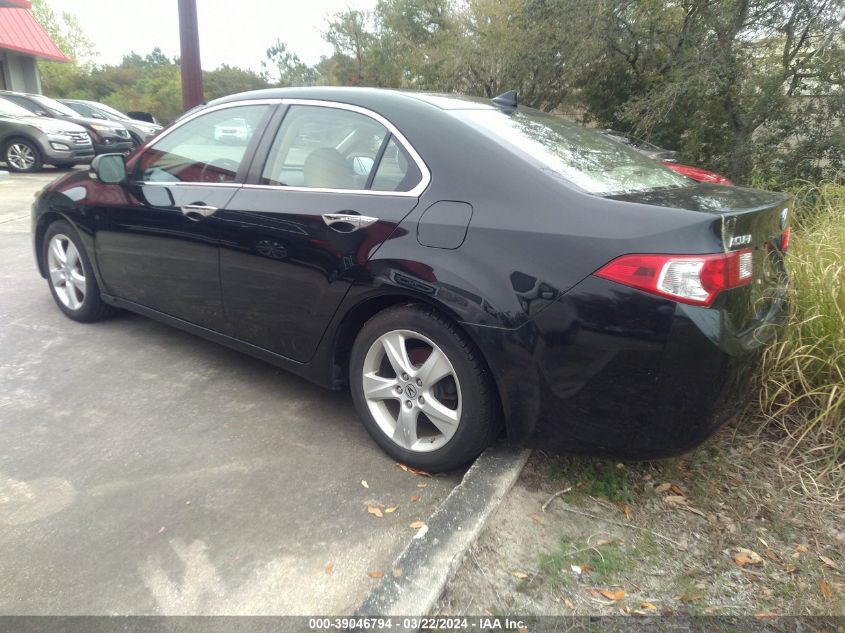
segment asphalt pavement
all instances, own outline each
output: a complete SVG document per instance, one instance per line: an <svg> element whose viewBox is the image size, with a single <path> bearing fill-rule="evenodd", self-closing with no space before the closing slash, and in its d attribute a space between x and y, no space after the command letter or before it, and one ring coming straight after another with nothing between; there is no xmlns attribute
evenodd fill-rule
<svg viewBox="0 0 845 633"><path fill-rule="evenodd" d="M0 615L209 614L352 614L379 581L369 572L392 573L391 565L414 534L410 523L428 518L459 481L462 473L424 479L401 469L374 444L357 419L347 392L329 392L259 361L128 312L97 324L78 324L62 316L36 269L29 236L29 209L34 193L60 174L52 169L33 176L12 175L0 184ZM369 504L399 508L380 519L367 511Z"/></svg>

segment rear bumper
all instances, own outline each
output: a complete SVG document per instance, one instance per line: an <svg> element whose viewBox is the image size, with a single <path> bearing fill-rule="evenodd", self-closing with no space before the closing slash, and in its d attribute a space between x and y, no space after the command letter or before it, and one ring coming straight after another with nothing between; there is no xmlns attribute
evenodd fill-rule
<svg viewBox="0 0 845 633"><path fill-rule="evenodd" d="M774 333L778 315L773 313L770 326L751 337L734 335L727 313L720 310L685 306L590 276L520 329L506 330L470 326L493 371L501 393L511 439L524 445L579 453L641 459L675 455L694 448L737 413L748 399L748 387L767 339Z"/></svg>

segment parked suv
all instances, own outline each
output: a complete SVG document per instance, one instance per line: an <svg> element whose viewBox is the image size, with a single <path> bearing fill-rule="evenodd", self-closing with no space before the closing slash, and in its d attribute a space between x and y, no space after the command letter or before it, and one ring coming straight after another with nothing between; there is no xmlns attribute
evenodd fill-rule
<svg viewBox="0 0 845 633"><path fill-rule="evenodd" d="M95 154L112 153L127 153L133 149L133 143L126 127L117 123L83 117L65 105L55 100L42 95L5 91L0 91L0 97L24 108L35 115L42 117L73 122L84 127L92 139Z"/></svg>
<svg viewBox="0 0 845 633"><path fill-rule="evenodd" d="M94 150L91 139L85 129L72 122L45 118L33 115L30 111L0 98L0 161L5 162L9 170L15 172L37 172L45 163L61 167L68 167L75 164L89 162L94 156Z"/></svg>
<svg viewBox="0 0 845 633"><path fill-rule="evenodd" d="M162 130L161 125L146 122L133 119L121 112L105 104L92 101L82 100L60 99L59 101L72 109L80 115L88 118L113 121L123 125L128 129L134 143L138 146Z"/></svg>

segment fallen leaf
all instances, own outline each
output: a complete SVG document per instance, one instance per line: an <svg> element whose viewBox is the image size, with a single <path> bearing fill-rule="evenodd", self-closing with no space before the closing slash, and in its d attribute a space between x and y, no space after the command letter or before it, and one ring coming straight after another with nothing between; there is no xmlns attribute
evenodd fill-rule
<svg viewBox="0 0 845 633"><path fill-rule="evenodd" d="M623 513L627 520L631 518L631 512L630 507L626 504L624 504L622 508Z"/></svg>
<svg viewBox="0 0 845 633"><path fill-rule="evenodd" d="M334 567L334 563L330 563L326 565L325 569L325 573L329 575L333 574Z"/></svg>
<svg viewBox="0 0 845 633"><path fill-rule="evenodd" d="M663 498L666 503L677 505L684 505L688 502L685 497L681 495L668 495Z"/></svg>
<svg viewBox="0 0 845 633"><path fill-rule="evenodd" d="M387 508L383 511L386 513L391 513L395 512L398 508L398 506L394 506Z"/></svg>
<svg viewBox="0 0 845 633"><path fill-rule="evenodd" d="M511 575L519 579L526 579L529 577L527 573L520 571L513 571L512 570Z"/></svg>
<svg viewBox="0 0 845 633"><path fill-rule="evenodd" d="M704 518L708 518L707 514L701 510L691 506L687 505L686 504L683 508L683 509L691 513L695 514Z"/></svg>
<svg viewBox="0 0 845 633"><path fill-rule="evenodd" d="M367 512L379 518L383 518L383 514L380 508L377 507L372 505L368 505Z"/></svg>
<svg viewBox="0 0 845 633"><path fill-rule="evenodd" d="M838 569L837 566L832 559L822 555L819 555L819 558L822 563L831 568L835 570Z"/></svg>
<svg viewBox="0 0 845 633"><path fill-rule="evenodd" d="M426 525L424 521L419 520L414 522L409 525L409 527L413 529L417 529L421 528Z"/></svg>
<svg viewBox="0 0 845 633"><path fill-rule="evenodd" d="M566 607L574 610L575 606L573 602L568 598L564 598L563 601Z"/></svg>
<svg viewBox="0 0 845 633"><path fill-rule="evenodd" d="M832 590L828 582L824 580L820 580L818 584L821 592L823 596L826 600L830 600L833 594Z"/></svg>
<svg viewBox="0 0 845 633"><path fill-rule="evenodd" d="M653 479L652 475L647 473L643 477L643 481L650 481Z"/></svg>
<svg viewBox="0 0 845 633"><path fill-rule="evenodd" d="M675 596L675 600L683 602L688 602L699 601L705 598L700 594L689 593L685 593L679 596Z"/></svg>
<svg viewBox="0 0 845 633"><path fill-rule="evenodd" d="M581 565L580 566L582 570L582 571L587 573L591 572L595 569L593 565L589 563L585 563Z"/></svg>
<svg viewBox="0 0 845 633"><path fill-rule="evenodd" d="M542 516L534 515L530 515L530 518L536 523L540 524L544 524L545 520Z"/></svg>
<svg viewBox="0 0 845 633"><path fill-rule="evenodd" d="M671 488L672 484L670 483L664 483L660 484L654 488L655 492L660 493L666 492L667 491Z"/></svg>
<svg viewBox="0 0 845 633"><path fill-rule="evenodd" d="M605 539L597 541L596 546L600 546L623 544L624 542L621 538L615 538L613 539Z"/></svg>
<svg viewBox="0 0 845 633"><path fill-rule="evenodd" d="M403 573L401 569L397 568L393 570L393 576L397 578L401 577Z"/></svg>
<svg viewBox="0 0 845 633"><path fill-rule="evenodd" d="M797 552L804 553L808 552L809 550L807 546L800 544L795 547Z"/></svg>
<svg viewBox="0 0 845 633"><path fill-rule="evenodd" d="M774 613L770 612L759 612L754 614L753 618L754 617L761 620L773 619L778 617L778 615Z"/></svg>
<svg viewBox="0 0 845 633"><path fill-rule="evenodd" d="M159 534L163 534L166 530L166 526L165 528L164 526L160 528L158 532Z"/></svg>
<svg viewBox="0 0 845 633"><path fill-rule="evenodd" d="M599 593L603 596L609 599L617 602L623 599L626 594L624 590L618 590L614 591L602 589L598 589Z"/></svg>
<svg viewBox="0 0 845 633"><path fill-rule="evenodd" d="M773 550L769 548L764 551L764 555L771 560L776 562L780 560L778 556Z"/></svg>
<svg viewBox="0 0 845 633"><path fill-rule="evenodd" d="M749 565L763 564L763 560L761 556L752 550L745 548L737 548L733 558L736 564L742 567Z"/></svg>
<svg viewBox="0 0 845 633"><path fill-rule="evenodd" d="M678 486L674 484L672 484L669 489L672 492L677 495L683 496L684 494L683 490Z"/></svg>
<svg viewBox="0 0 845 633"><path fill-rule="evenodd" d="M369 487L368 482L365 480L361 480L361 484L363 487L368 489Z"/></svg>
<svg viewBox="0 0 845 633"><path fill-rule="evenodd" d="M622 470L626 467L625 466L623 463L617 463L616 466L617 469Z"/></svg>
<svg viewBox="0 0 845 633"><path fill-rule="evenodd" d="M520 625L517 627L518 633L529 633L528 629L524 626Z"/></svg>
<svg viewBox="0 0 845 633"><path fill-rule="evenodd" d="M410 501L411 503L415 503L419 501L421 497L419 495L415 495L410 497Z"/></svg>
<svg viewBox="0 0 845 633"><path fill-rule="evenodd" d="M376 579L384 577L384 573L380 571L372 571L367 573L368 577Z"/></svg>
<svg viewBox="0 0 845 633"><path fill-rule="evenodd" d="M433 476L430 473L410 467L400 463L396 463L397 466L404 471L417 476L425 477L429 477Z"/></svg>
<svg viewBox="0 0 845 633"><path fill-rule="evenodd" d="M428 484L425 482L421 482L417 484L418 489L419 488L426 488Z"/></svg>
<svg viewBox="0 0 845 633"><path fill-rule="evenodd" d="M653 604L649 602L643 602L640 607L641 609L650 610L657 610L657 607Z"/></svg>

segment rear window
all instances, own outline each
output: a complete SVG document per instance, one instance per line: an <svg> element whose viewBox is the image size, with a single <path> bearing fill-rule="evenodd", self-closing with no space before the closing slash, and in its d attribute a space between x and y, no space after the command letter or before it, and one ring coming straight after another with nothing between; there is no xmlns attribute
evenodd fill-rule
<svg viewBox="0 0 845 633"><path fill-rule="evenodd" d="M694 182L635 151L594 131L554 116L531 110L506 114L497 110L455 110L452 114L537 162L540 166L588 192L597 195L609 195L692 186Z"/></svg>

